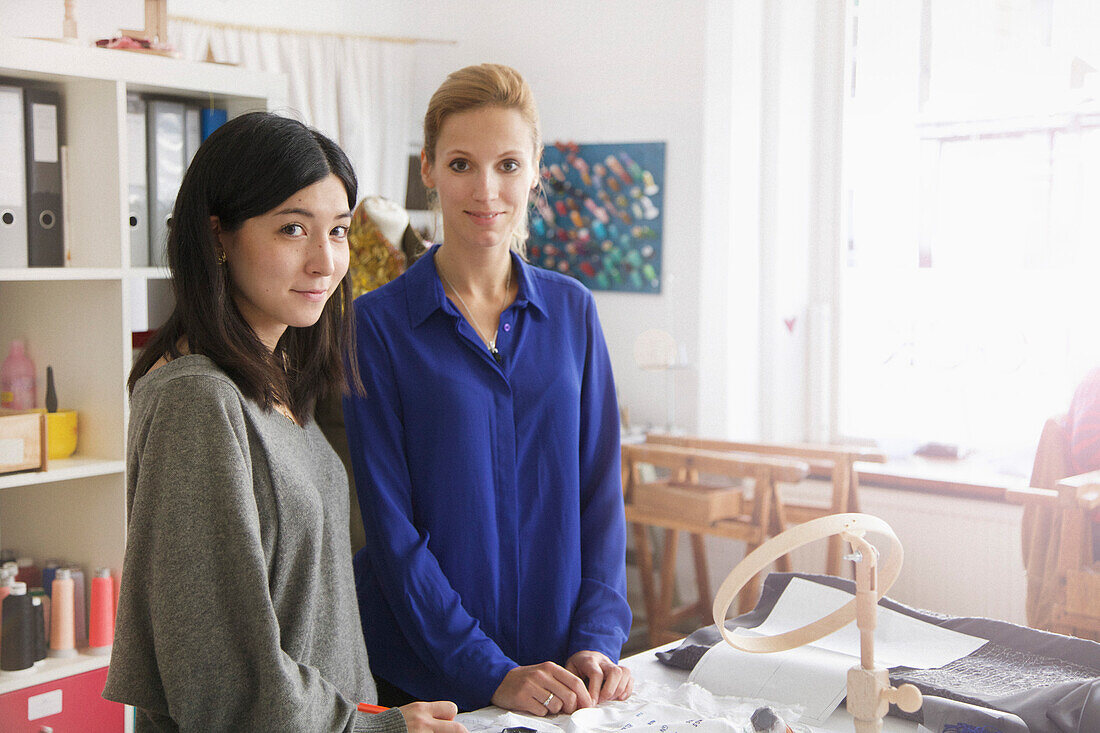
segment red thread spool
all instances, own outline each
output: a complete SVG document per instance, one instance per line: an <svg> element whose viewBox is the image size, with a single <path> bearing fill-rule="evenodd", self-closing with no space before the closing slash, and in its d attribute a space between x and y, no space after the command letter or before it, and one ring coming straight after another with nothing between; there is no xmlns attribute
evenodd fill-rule
<svg viewBox="0 0 1100 733"><path fill-rule="evenodd" d="M116 617L119 603L120 587L121 579L116 575L112 575L113 591L113 600L112 619Z"/></svg>
<svg viewBox="0 0 1100 733"><path fill-rule="evenodd" d="M74 583L71 572L68 568L60 568L53 581L49 657L71 657L76 655L74 613L75 604L74 593Z"/></svg>
<svg viewBox="0 0 1100 733"><path fill-rule="evenodd" d="M110 652L114 634L114 594L112 578L108 569L101 568L96 570L91 583L91 596L89 614L89 654L103 655Z"/></svg>
<svg viewBox="0 0 1100 733"><path fill-rule="evenodd" d="M25 583L28 589L41 586L41 569L34 564L34 560L29 557L20 557L17 561L18 572L16 577L16 581Z"/></svg>

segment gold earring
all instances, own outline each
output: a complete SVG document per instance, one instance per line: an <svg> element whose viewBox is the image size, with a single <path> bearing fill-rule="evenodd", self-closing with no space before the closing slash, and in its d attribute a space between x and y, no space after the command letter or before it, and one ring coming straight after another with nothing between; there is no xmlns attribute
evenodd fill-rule
<svg viewBox="0 0 1100 733"><path fill-rule="evenodd" d="M227 262L227 258L224 250L220 250L217 255L217 262L219 265L223 265Z"/></svg>

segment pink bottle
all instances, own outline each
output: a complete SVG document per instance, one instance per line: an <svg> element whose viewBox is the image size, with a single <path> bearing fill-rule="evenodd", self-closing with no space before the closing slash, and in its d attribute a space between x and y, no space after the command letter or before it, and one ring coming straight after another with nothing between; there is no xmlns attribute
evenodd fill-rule
<svg viewBox="0 0 1100 733"><path fill-rule="evenodd" d="M15 409L30 409L34 407L36 390L34 364L26 354L23 340L13 340L9 354L0 367L0 407Z"/></svg>

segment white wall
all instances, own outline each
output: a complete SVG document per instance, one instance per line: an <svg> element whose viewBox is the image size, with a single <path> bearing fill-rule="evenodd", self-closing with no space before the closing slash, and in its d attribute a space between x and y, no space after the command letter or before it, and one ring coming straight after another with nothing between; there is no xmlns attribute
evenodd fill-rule
<svg viewBox="0 0 1100 733"><path fill-rule="evenodd" d="M0 43L3 36L56 38L62 36L62 23L64 16L64 0L0 0ZM144 28L144 4L139 0L76 0L75 9L79 37L82 42L91 43L98 39L116 36L120 28Z"/></svg>
<svg viewBox="0 0 1100 733"><path fill-rule="evenodd" d="M641 3L630 0L563 0L559 2L459 0L443 3L420 0L372 2L341 0L307 4L294 0L172 0L171 14L221 22L372 35L443 39L454 43L420 44L414 96L414 119L420 120L430 95L450 70L487 60L512 65L527 77L539 101L545 141L610 142L663 141L667 142L662 294L596 293L622 400L636 421L663 424L666 416L666 380L663 374L640 371L633 362L634 338L646 328L665 328L682 344L691 368L675 373L677 424L690 430L697 428L701 251L702 247L705 5L704 1ZM119 25L143 26L142 3L138 0L82 0L76 5L81 36L88 40L113 34ZM32 15L27 0L0 0L0 33L15 35L59 35L62 0L37 1ZM420 140L419 123L408 131L410 142Z"/></svg>

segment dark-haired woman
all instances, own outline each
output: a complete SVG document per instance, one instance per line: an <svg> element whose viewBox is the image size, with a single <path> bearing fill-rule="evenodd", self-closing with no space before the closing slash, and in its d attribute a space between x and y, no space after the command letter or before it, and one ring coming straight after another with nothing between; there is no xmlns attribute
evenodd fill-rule
<svg viewBox="0 0 1100 733"><path fill-rule="evenodd" d="M344 344L350 343L347 227L356 193L356 177L345 155L332 141L298 122L266 113L253 113L231 120L203 142L186 174L175 205L167 248L177 306L130 373L131 413L127 452L127 543L113 654L104 697L137 707L137 730L268 731L461 731L452 703L425 703L372 715L357 711L357 702L375 703L376 694L363 645L347 548L347 487L345 471L310 416L319 394L359 382L344 375Z"/></svg>

